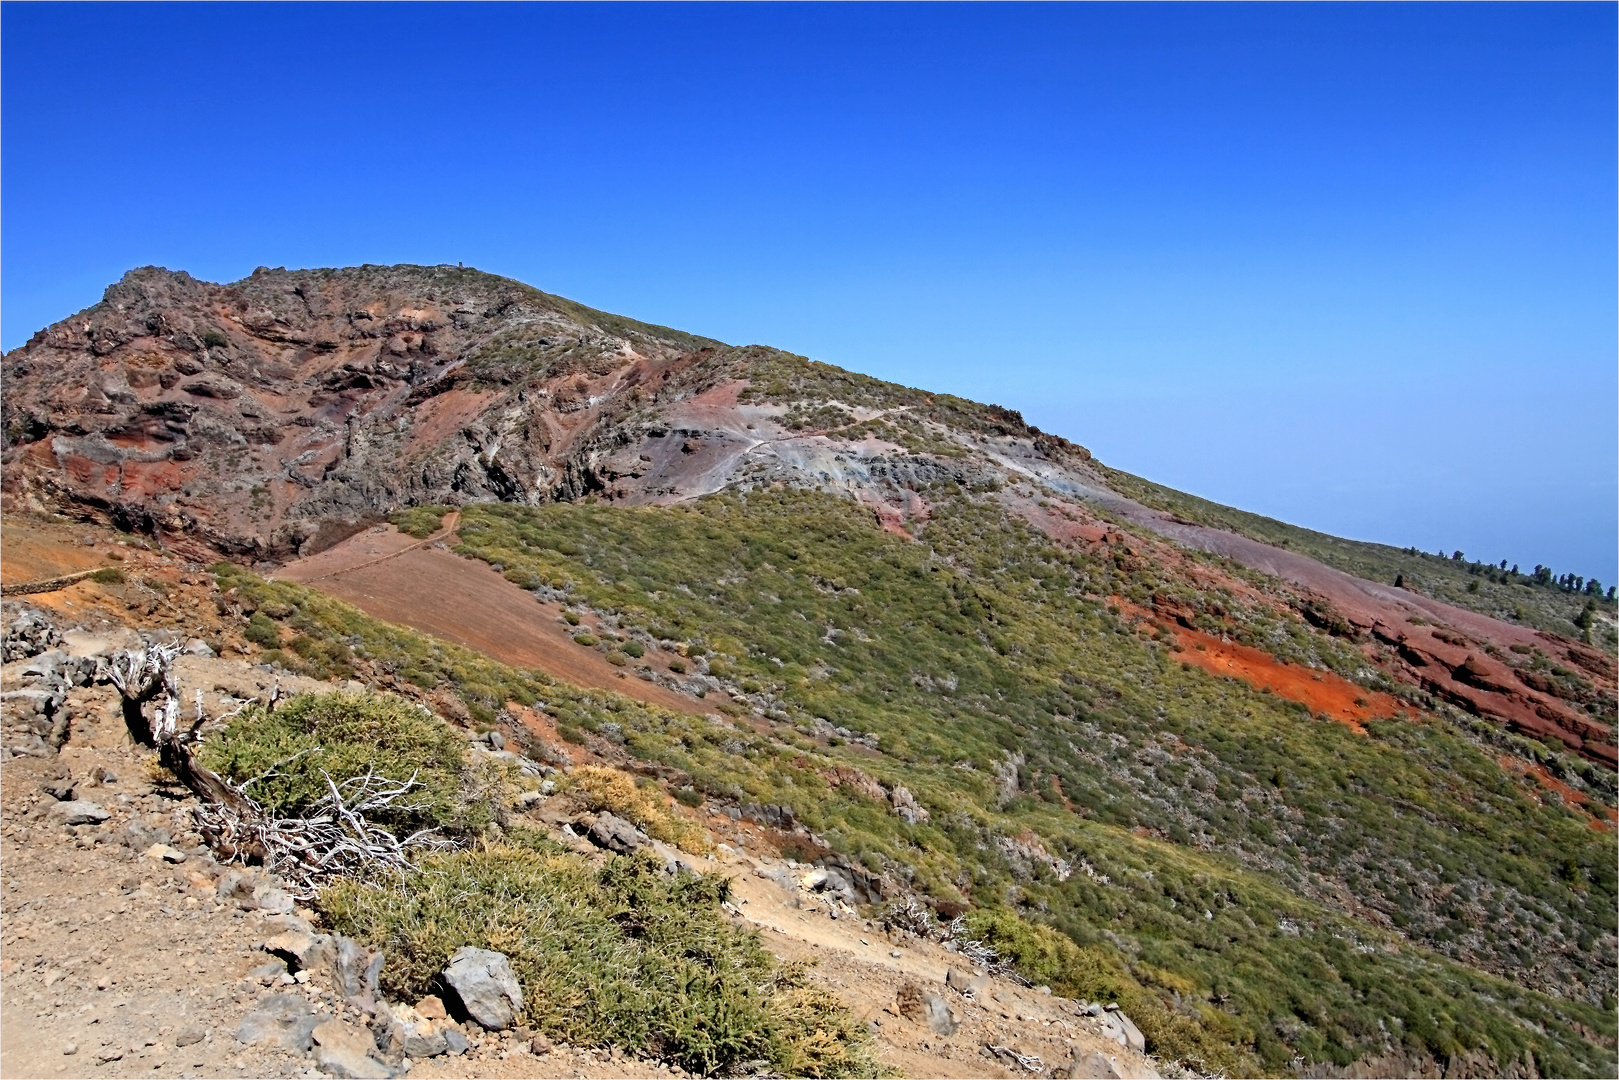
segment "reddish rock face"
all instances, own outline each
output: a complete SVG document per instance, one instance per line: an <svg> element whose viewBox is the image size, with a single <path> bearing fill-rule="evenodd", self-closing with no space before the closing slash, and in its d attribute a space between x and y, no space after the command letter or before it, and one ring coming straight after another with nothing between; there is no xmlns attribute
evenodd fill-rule
<svg viewBox="0 0 1619 1080"><path fill-rule="evenodd" d="M506 279L448 267L367 267L333 271L261 270L241 282L218 286L156 268L133 271L108 289L102 303L40 332L5 358L5 487L14 495L70 504L146 530L195 534L220 551L276 558L295 553L331 518L368 522L404 503L504 499L534 502L582 494L598 483L592 453L635 387L650 378L664 384L693 368L694 355L718 343L602 315Z"/></svg>

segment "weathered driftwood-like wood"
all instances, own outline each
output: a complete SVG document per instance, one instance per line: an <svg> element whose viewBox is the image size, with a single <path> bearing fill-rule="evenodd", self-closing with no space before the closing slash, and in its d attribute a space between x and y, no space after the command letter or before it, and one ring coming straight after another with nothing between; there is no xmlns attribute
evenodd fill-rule
<svg viewBox="0 0 1619 1080"><path fill-rule="evenodd" d="M136 740L158 750L162 764L203 801L194 813L207 843L226 861L256 862L282 877L300 898L310 898L319 884L336 876L360 876L408 867L414 851L446 849L455 846L432 830L423 830L402 839L368 819L366 815L392 806L419 787L415 774L401 782L367 771L365 775L335 780L323 771L328 793L297 819L270 816L248 793L248 788L273 776L292 759L279 762L264 774L237 785L197 762L193 750L208 719L200 690L196 693L193 719L188 725L180 722L180 697L174 665L180 646L149 643L141 651L127 651L114 658L108 675L122 696L125 721ZM147 705L153 704L154 718L147 719ZM280 687L268 703L273 708Z"/></svg>

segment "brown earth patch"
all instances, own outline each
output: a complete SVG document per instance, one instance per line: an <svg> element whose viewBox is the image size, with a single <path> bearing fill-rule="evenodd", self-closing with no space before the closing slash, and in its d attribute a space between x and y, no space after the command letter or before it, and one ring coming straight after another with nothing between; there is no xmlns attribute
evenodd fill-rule
<svg viewBox="0 0 1619 1080"><path fill-rule="evenodd" d="M303 583L354 605L374 617L407 626L465 646L514 667L538 669L575 685L611 690L650 704L686 713L710 713L713 705L627 674L593 649L574 643L572 635L591 626L571 627L561 619L561 604L542 603L483 562L455 555L436 540L420 545L413 541L396 551L396 542L372 529L313 557L293 561L272 576ZM650 652L645 659L661 665Z"/></svg>
<svg viewBox="0 0 1619 1080"><path fill-rule="evenodd" d="M18 515L7 515L3 537L0 541L0 580L9 585L59 576L83 570L115 565L107 559L105 550L84 544L83 538L91 535L88 531L76 532L67 526L33 522Z"/></svg>

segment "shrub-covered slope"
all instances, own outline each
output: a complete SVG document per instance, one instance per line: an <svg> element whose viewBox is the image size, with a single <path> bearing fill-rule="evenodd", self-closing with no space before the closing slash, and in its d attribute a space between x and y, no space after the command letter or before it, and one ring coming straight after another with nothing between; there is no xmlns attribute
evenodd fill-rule
<svg viewBox="0 0 1619 1080"><path fill-rule="evenodd" d="M1531 1051L1543 1071L1588 1074L1604 1070L1612 1034L1599 983L1614 891L1607 840L1572 812L1537 803L1456 727L1439 717L1371 724L1366 735L1176 662L1174 652L1075 587L1075 562L1036 538L958 507L961 536L909 541L877 530L868 516L823 495L764 493L665 509L558 506L533 512L494 507L463 522L472 543L503 558L508 573L618 614L623 638L684 646L693 675L735 686L738 702L777 717L759 729L732 719L681 716L504 667L462 649L377 622L314 591L221 568L221 584L293 633L290 647L271 656L303 669L455 690L470 713L493 720L508 702L544 709L567 736L653 766L671 788L737 806L788 806L808 830L807 850L833 850L904 888L1004 915L1002 946L1061 991L1124 1000L1159 1053L1230 1071L1287 1072L1308 1061L1344 1063L1393 1049L1445 1059L1475 1050L1502 1064ZM1497 926L1510 925L1556 963L1543 974L1579 991L1564 998L1526 988L1534 955L1517 952ZM901 816L881 792L908 789L925 815ZM1060 930L1044 940L1017 926Z"/></svg>

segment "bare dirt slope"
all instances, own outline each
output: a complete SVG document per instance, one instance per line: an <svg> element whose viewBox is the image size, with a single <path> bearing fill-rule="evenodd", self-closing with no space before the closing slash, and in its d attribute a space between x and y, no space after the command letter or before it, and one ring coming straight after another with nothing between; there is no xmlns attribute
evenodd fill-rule
<svg viewBox="0 0 1619 1080"><path fill-rule="evenodd" d="M464 558L448 550L449 533L419 543L388 525L376 526L310 558L295 560L273 576L307 584L348 602L377 618L401 624L471 647L512 666L537 669L574 684L614 690L645 702L684 712L708 712L713 707L654 682L630 676L599 653L572 641L577 630L562 619L558 604L543 604L482 561ZM653 656L646 663L666 663Z"/></svg>

